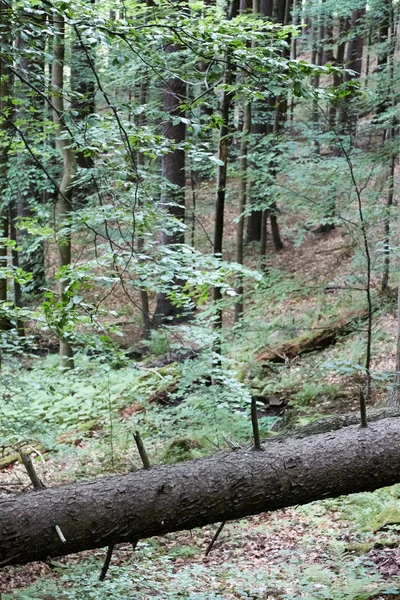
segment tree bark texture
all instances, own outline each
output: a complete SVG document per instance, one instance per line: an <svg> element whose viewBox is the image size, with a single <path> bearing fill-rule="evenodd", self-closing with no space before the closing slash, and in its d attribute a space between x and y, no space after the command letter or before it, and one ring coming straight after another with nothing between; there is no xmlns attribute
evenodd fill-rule
<svg viewBox="0 0 400 600"><path fill-rule="evenodd" d="M356 425L301 439L279 438L264 445L262 452L242 450L218 454L210 458L153 468L124 475L34 492L16 498L0 500L0 566L24 563L154 536L248 516L330 497L373 490L399 482L400 478L400 418L390 418L374 422L364 429ZM62 542L56 532L56 524L67 541Z"/></svg>
<svg viewBox="0 0 400 600"><path fill-rule="evenodd" d="M185 153L183 149L177 148L162 156L162 174L165 184L168 186L162 194L160 206L173 217L180 221L185 222ZM184 142L186 134L186 128L185 123L181 121L175 124L173 120L182 115L180 104L186 97L186 83L178 77L174 77L167 80L163 89L163 110L168 116L164 128L164 134L165 138L177 144ZM187 320L187 315L182 315L182 308L175 307L166 293L158 293L154 322L157 327L163 323L172 325ZM161 231L160 240L162 244L182 244L186 240L183 230ZM179 45L170 44L163 50L167 55L179 51ZM173 284L180 283L176 279ZM169 230L172 225L168 225Z"/></svg>
<svg viewBox="0 0 400 600"><path fill-rule="evenodd" d="M63 228L63 233L57 235L58 253L58 268L69 266L71 262L71 237L69 229L69 220L72 209L72 187L77 168L75 155L72 146L72 142L63 119L64 109L64 62L65 40L65 28L64 17L60 14L56 14L53 23L56 34L53 51L54 59L52 65L52 91L53 121L57 129L57 146L61 153L63 160L63 169L61 182L59 187L57 201L55 209L58 228ZM60 340L60 365L66 368L73 368L74 364L72 347L68 340L61 335ZM62 280L59 284L59 290L60 296L64 293L67 283Z"/></svg>

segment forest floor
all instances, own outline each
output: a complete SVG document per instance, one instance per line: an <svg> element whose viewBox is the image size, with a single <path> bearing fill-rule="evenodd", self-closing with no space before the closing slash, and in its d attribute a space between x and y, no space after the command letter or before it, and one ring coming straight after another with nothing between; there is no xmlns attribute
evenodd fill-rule
<svg viewBox="0 0 400 600"><path fill-rule="evenodd" d="M5 401L2 405L0 495L7 496L29 490L29 481L20 463L6 460L15 440L26 439L33 451L37 471L47 486L141 468L131 436L139 428L153 464L195 458L226 448L226 438L247 444L251 436L248 401L251 393L266 400L260 411L260 425L264 437L327 414L356 411L365 355L365 328L362 324L354 332L325 349L286 362L262 367L256 358L261 350L319 328L325 321L365 306L365 294L353 288L360 287L352 276L357 249L343 227L327 235L299 232L298 224L280 216L285 248L276 254L268 240L268 272L265 283L256 289L249 284L243 328L232 330L232 310L225 311L226 342L225 386L207 386L208 362L201 358L181 363L161 364L171 345L162 335L153 337L145 359L137 362L80 355L73 374L57 371L57 357L27 358L22 363L5 365L0 383ZM138 600L188 598L195 600L233 599L274 600L361 600L400 598L400 484L369 494L359 494L270 513L226 525L208 558L204 554L217 526L141 541L134 552L129 545L118 546L105 582L97 581L106 550L92 551L56 560L56 567L40 563L0 570L0 600L133 599ZM373 405L383 404L395 363L396 316L394 304L379 293L379 272L373 279L375 312L373 330ZM211 194L206 185L199 197L201 226L211 234ZM232 258L235 210L233 201L227 205L226 252ZM123 344L134 345L138 338L138 325L128 325ZM257 243L246 247L248 266L257 267ZM125 301L117 293L107 301L122 307ZM198 238L200 248L208 243L205 234ZM127 322L133 317L128 311L124 316Z"/></svg>

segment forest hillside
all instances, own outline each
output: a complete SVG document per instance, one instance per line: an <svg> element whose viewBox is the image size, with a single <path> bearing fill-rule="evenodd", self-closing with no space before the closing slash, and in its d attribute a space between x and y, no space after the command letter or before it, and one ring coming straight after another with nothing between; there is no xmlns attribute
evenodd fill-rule
<svg viewBox="0 0 400 600"><path fill-rule="evenodd" d="M399 0L181 0L0 0L0 600L149 599L363 600L400 598L400 445L399 110Z"/></svg>

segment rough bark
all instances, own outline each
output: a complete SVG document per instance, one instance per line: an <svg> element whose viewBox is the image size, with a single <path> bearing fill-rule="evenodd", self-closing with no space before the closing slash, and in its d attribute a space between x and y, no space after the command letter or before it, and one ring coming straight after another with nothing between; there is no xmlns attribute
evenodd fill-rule
<svg viewBox="0 0 400 600"><path fill-rule="evenodd" d="M269 362L284 362L306 353L319 350L329 346L335 343L342 337L352 332L357 327L360 322L368 318L368 311L352 312L347 314L335 321L330 322L326 324L321 324L315 329L285 343L276 348L268 348L259 355L258 354L257 360L262 363Z"/></svg>
<svg viewBox="0 0 400 600"><path fill-rule="evenodd" d="M162 175L168 187L163 193L160 206L173 217L180 221L185 222L185 151L181 149L175 149L162 156ZM177 144L184 142L186 133L186 127L184 122L173 123L176 117L183 116L180 104L186 97L186 83L178 77L172 77L166 81L163 90L163 110L168 116L164 128L164 136L169 140ZM153 321L156 326L163 324L176 324L187 319L182 313L182 308L177 308L166 293L158 293L155 313ZM160 240L162 244L167 245L184 243L185 239L183 230L161 231ZM170 44L163 49L166 54L176 53L179 49L178 45ZM180 281L176 280L173 282L175 286Z"/></svg>
<svg viewBox="0 0 400 600"><path fill-rule="evenodd" d="M64 19L61 14L56 14L53 23L56 34L53 51L54 59L52 65L52 91L53 121L57 129L57 146L63 158L63 170L61 182L59 186L57 201L55 209L57 226L62 228L62 234L58 233L57 237L58 251L58 264L59 268L70 266L71 260L71 237L69 229L69 220L72 209L72 187L74 178L76 174L76 162L71 140L63 120L64 110L64 102L63 97L64 89L64 72L65 28ZM74 364L72 347L69 341L63 337L61 331L60 340L60 365L66 368L73 368ZM65 290L67 282L59 281L59 292L61 297Z"/></svg>
<svg viewBox="0 0 400 600"><path fill-rule="evenodd" d="M390 418L371 423L367 429L356 425L302 439L280 439L264 445L262 452L243 450L219 454L214 457L167 466L162 466L124 475L34 492L15 498L0 501L0 566L24 563L100 547L202 526L212 523L239 518L330 497L372 490L397 483L400 478L400 446L397 442L400 432L400 418ZM56 532L56 524L67 541L62 542Z"/></svg>

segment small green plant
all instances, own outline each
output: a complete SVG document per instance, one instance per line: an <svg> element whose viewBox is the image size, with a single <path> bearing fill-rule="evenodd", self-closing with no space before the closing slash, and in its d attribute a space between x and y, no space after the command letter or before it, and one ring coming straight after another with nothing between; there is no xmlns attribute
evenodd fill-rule
<svg viewBox="0 0 400 600"><path fill-rule="evenodd" d="M327 397L331 398L335 398L340 392L339 386L325 383L306 383L301 389L291 396L291 398L294 402L299 404L301 406L305 406L310 404L314 402L318 399L324 399Z"/></svg>

